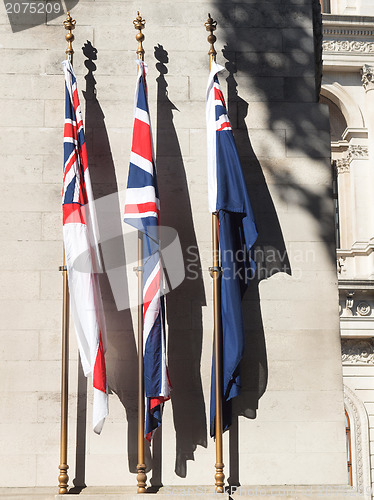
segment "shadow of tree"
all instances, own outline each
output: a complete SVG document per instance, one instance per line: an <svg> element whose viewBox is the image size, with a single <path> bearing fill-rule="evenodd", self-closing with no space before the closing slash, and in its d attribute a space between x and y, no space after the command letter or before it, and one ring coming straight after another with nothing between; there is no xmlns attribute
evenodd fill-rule
<svg viewBox="0 0 374 500"><path fill-rule="evenodd" d="M267 184L271 179L272 191L280 201L292 206L301 207L318 221L321 241L326 244L331 259L335 262L332 208L332 183L329 179L323 187L313 185L306 170L302 179L303 157L313 170L312 161L330 157L330 146L327 108L316 105L316 97L319 93L321 73L321 14L318 0L302 2L298 5L289 0L285 0L282 4L253 0L249 3L233 4L229 10L224 0L216 0L214 14L218 23L218 37L226 43L225 56L231 65L235 65L236 82L240 89L243 103L234 98L235 105L231 105L230 115L239 149L243 136L246 143L247 128L253 140L253 146L264 170ZM251 193L254 207L262 206L262 190L257 193ZM267 242L270 225L266 223L260 230L263 239ZM253 181L252 172L248 172L248 178L250 187ZM271 134L266 137L261 133L267 129ZM249 156L241 147L240 156ZM314 40L311 27L314 21ZM278 155L276 148L284 148ZM330 167L326 161L326 168L330 174ZM246 100L247 113L243 104ZM244 113L244 117L237 114Z"/></svg>

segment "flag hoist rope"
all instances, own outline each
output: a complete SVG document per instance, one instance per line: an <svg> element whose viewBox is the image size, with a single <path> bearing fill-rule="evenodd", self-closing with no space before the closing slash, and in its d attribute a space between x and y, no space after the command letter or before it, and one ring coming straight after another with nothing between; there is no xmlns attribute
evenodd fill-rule
<svg viewBox="0 0 374 500"><path fill-rule="evenodd" d="M214 359L215 381L215 430L216 448L215 479L216 493L224 493L223 453L222 438L223 431L222 408L222 343L220 306L220 292L221 270L219 263L219 224L218 211L212 214L212 260L213 266L209 268L213 281L213 296L214 318ZM210 33L207 39L210 44L209 56L210 68L212 64L216 59L216 51L214 47L216 36L212 33L216 30L217 22L213 20L208 13L208 18L205 24L206 30Z"/></svg>
<svg viewBox="0 0 374 500"><path fill-rule="evenodd" d="M59 483L59 494L66 494L68 491L68 483L69 477L67 472L69 467L67 463L68 427L68 386L69 364L69 296L68 281L65 254L65 250L63 253L63 265L59 268L63 275L63 299L62 322L62 357L61 380L61 420L60 443L60 463L59 467L60 473L58 477ZM68 11L66 20L63 23L67 31L65 38L68 43L66 51L66 59L73 63L73 57L74 51L72 47L72 43L75 37L72 32L75 27L76 21L72 19Z"/></svg>
<svg viewBox="0 0 374 500"><path fill-rule="evenodd" d="M145 402L144 395L144 367L143 344L143 233L138 230L138 266L133 269L137 272L138 282L138 444L137 485L137 493L145 493L147 480L144 453ZM142 31L145 27L145 20L143 20L138 11L136 19L133 22L135 28L139 32L135 35L138 42L138 47L136 53L139 60L144 61L144 51L142 43L145 37Z"/></svg>

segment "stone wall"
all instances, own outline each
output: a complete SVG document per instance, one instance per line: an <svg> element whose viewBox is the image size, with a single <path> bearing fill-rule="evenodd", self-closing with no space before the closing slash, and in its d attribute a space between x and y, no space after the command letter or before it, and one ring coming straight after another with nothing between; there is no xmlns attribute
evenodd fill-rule
<svg viewBox="0 0 374 500"><path fill-rule="evenodd" d="M150 105L157 160L163 224L178 230L186 265L186 280L167 296L169 364L173 390L172 402L165 405L163 430L155 437L152 471L147 474L152 484L210 484L214 482L215 445L209 437L209 399L212 346L212 285L208 270L210 263L210 216L207 209L205 119L205 92L208 68L205 22L208 12L218 21L217 61L226 67L221 78L260 233L256 248L258 273L244 301L247 347L243 362L243 393L234 406L234 425L224 438L226 473L232 484L338 484L346 483L345 438L329 146L328 115L324 107L315 103L315 75L311 0L264 1L159 1L67 1L77 22L74 63L84 113L90 166L95 198L108 196L98 217L103 240L120 231L130 148L135 78L135 32L132 23L138 9L146 20L145 43ZM61 223L62 143L64 111L64 85L61 64L66 46L61 15L12 15L10 21L4 7L0 7L1 56L0 80L3 117L0 146L3 181L1 208L2 283L0 300L1 324L0 486L43 486L57 483L59 456L60 341L62 296L62 280L58 268L62 259ZM70 364L69 449L70 485L135 485L136 459L136 312L116 308L115 277L123 276L123 291L127 295L127 277L113 270L101 279L108 329L108 375L110 390L110 414L100 437L91 431L92 393L79 368L74 332L71 327Z"/></svg>

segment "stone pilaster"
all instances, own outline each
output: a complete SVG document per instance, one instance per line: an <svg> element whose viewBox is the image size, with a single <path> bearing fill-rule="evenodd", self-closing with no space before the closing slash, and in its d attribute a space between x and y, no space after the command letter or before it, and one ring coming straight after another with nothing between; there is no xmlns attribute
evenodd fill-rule
<svg viewBox="0 0 374 500"><path fill-rule="evenodd" d="M339 221L340 243L340 248L346 249L351 247L352 243L352 200L350 184L350 162L348 156L336 160L335 165L337 177L339 204Z"/></svg>
<svg viewBox="0 0 374 500"><path fill-rule="evenodd" d="M365 175L371 187L370 192L366 194L372 199L374 195L374 170L373 166L374 156L374 66L364 64L361 70L362 84L365 91L365 104L364 117L368 131L368 153L370 164L366 166L367 171ZM368 205L368 210L367 215L370 219L369 224L367 224L368 231L367 240L369 241L374 235L374 216Z"/></svg>

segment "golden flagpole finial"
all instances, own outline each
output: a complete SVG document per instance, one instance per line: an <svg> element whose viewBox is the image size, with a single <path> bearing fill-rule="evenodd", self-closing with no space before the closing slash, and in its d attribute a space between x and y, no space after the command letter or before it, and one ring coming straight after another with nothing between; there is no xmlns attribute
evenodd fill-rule
<svg viewBox="0 0 374 500"><path fill-rule="evenodd" d="M207 21L204 24L206 28L206 30L210 33L207 39L210 44L210 49L208 53L211 59L211 60L215 60L215 57L217 53L214 47L214 43L216 42L216 36L212 33L216 30L217 26L217 22L213 20L209 13Z"/></svg>
<svg viewBox="0 0 374 500"><path fill-rule="evenodd" d="M63 21L65 28L68 32L66 33L65 38L68 43L68 46L65 52L67 55L67 59L72 62L74 51L72 47L72 43L74 40L74 35L71 31L75 29L76 20L72 19L71 15L70 17L70 12L67 12L67 17L65 21Z"/></svg>
<svg viewBox="0 0 374 500"><path fill-rule="evenodd" d="M144 55L145 51L144 51L142 43L144 40L144 35L141 31L145 28L145 24L146 22L140 15L138 10L136 19L133 22L135 29L139 31L136 35L136 39L138 42L138 48L136 52L138 56L138 59L144 61Z"/></svg>

